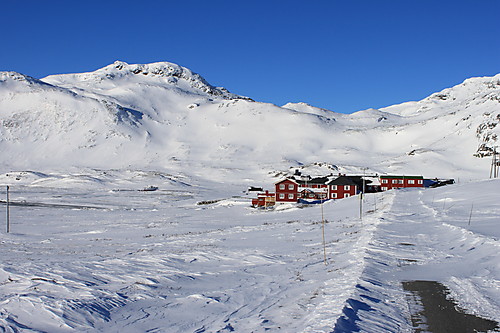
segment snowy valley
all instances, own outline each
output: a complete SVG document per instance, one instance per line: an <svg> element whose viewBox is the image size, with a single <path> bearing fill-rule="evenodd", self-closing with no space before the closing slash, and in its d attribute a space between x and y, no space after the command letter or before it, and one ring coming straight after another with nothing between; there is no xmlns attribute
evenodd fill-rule
<svg viewBox="0 0 500 333"><path fill-rule="evenodd" d="M492 154L500 132L500 76L467 79L461 84L434 94L424 100L348 114L338 113L301 103L289 103L283 106L262 103L209 84L197 73L168 62L139 65L116 62L92 73L53 75L39 80L16 72L0 72L0 181L2 197L9 185L11 232L0 232L0 331L9 332L364 332L409 332L429 329L430 323L418 317L424 305L402 286L408 281L436 281L447 287L451 297L464 312L491 320L490 331L500 322L500 203L498 199L499 179L488 179ZM284 203L269 211L250 208L249 186L268 187L296 170L316 176L332 173L362 174L366 173L420 175L425 177L454 178L458 184L444 187L394 190L364 196L361 219L358 196L307 207ZM0 217L6 214L6 201L0 197ZM140 191L151 185L159 187L157 191Z"/></svg>

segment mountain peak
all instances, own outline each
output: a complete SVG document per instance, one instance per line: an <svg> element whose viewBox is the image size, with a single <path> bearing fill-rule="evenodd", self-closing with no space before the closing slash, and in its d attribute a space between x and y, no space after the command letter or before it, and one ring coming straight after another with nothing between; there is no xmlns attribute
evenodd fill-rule
<svg viewBox="0 0 500 333"><path fill-rule="evenodd" d="M4 71L0 72L0 83L8 81L14 81L23 82L29 84L37 84L46 85L48 84L44 82L30 76L26 75L13 71Z"/></svg>
<svg viewBox="0 0 500 333"><path fill-rule="evenodd" d="M335 112L322 108L316 107L304 102L298 102L296 103L290 102L286 104L281 107L283 108L295 111L300 112L318 115L323 116L332 117L335 113Z"/></svg>
<svg viewBox="0 0 500 333"><path fill-rule="evenodd" d="M0 87L1 87L12 92L29 92L47 90L54 90L61 89L50 84L37 79L30 76L13 71L4 71L0 73Z"/></svg>
<svg viewBox="0 0 500 333"><path fill-rule="evenodd" d="M114 63L92 72L77 74L52 75L42 79L46 82L61 85L71 82L101 82L111 80L117 80L125 78L132 78L135 80L160 80L162 84L167 84L179 86L185 86L200 90L206 94L225 99L250 99L229 92L226 88L211 86L202 76L185 67L169 62L158 62L146 64L131 64L121 61L115 61Z"/></svg>
<svg viewBox="0 0 500 333"><path fill-rule="evenodd" d="M123 75L132 74L138 75L140 74L153 77L164 77L183 78L187 80L195 80L204 81L205 84L208 84L201 76L182 66L168 62L160 62L145 64L131 64L121 61L115 61L114 63L97 70L92 73L101 74L99 73L114 74L118 74L119 73Z"/></svg>

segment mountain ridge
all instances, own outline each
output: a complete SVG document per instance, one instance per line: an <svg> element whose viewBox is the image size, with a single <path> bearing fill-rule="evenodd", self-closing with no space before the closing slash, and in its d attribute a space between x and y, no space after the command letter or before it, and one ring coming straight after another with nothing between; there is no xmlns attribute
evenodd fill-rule
<svg viewBox="0 0 500 333"><path fill-rule="evenodd" d="M117 62L90 73L52 75L39 80L14 72L0 72L0 148L11 157L0 164L4 168L63 168L71 166L109 168L165 168L171 170L191 170L194 174L219 173L222 178L229 173L262 176L270 171L317 162L324 162L339 166L341 170L361 170L367 167L374 172L427 173L433 176L477 178L489 168L487 158L498 141L499 132L500 74L492 77L467 79L461 84L433 94L420 101L404 103L384 108L363 110L350 114L343 114L301 103L289 103L281 107L252 100L212 86L199 75L184 67L166 62L130 65L123 62Z"/></svg>
<svg viewBox="0 0 500 333"><path fill-rule="evenodd" d="M212 86L200 75L185 67L169 62L159 62L147 64L131 64L121 61L115 61L114 63L92 72L71 74L50 75L41 79L41 81L58 85L65 85L73 79L75 81L90 81L91 84L97 81L111 80L113 79L136 75L157 78L164 78L167 80L161 83L176 84L180 80L186 81L190 86L207 94L228 99L248 99L250 98L241 96L231 93L225 88Z"/></svg>

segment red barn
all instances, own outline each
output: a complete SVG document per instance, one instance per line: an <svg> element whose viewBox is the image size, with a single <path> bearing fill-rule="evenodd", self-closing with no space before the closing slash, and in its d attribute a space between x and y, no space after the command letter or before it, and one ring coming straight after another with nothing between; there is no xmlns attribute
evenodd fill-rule
<svg viewBox="0 0 500 333"><path fill-rule="evenodd" d="M422 187L424 186L423 177L421 176L403 176L385 175L380 177L381 189L382 191L389 190L395 188Z"/></svg>

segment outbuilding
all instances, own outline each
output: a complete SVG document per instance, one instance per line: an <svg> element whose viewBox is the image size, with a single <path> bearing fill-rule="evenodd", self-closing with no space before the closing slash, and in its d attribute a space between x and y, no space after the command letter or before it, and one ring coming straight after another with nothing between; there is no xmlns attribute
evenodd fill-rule
<svg viewBox="0 0 500 333"><path fill-rule="evenodd" d="M275 194L268 191L266 191L262 193L258 193L257 198L253 199L252 200L252 206L255 207L270 207L275 205Z"/></svg>

